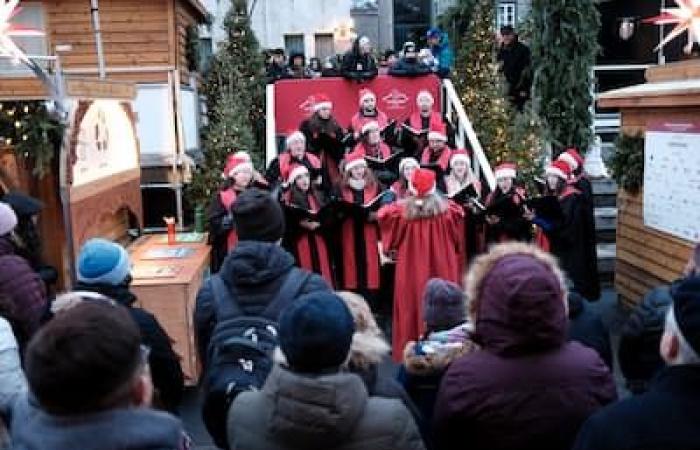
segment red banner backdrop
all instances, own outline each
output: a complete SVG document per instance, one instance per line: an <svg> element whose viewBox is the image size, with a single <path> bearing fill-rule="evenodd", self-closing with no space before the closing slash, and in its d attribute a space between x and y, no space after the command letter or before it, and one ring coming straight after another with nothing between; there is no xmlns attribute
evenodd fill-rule
<svg viewBox="0 0 700 450"><path fill-rule="evenodd" d="M369 88L376 94L379 108L391 119L404 120L416 109L416 97L419 91L428 90L436 100L434 109L440 111L440 82L438 77L433 75L414 78L399 78L381 75L370 82L360 84L339 78L329 78L294 80L282 80L275 83L275 112L276 130L278 134L285 135L291 130L296 130L302 121L312 114L316 95L325 94L332 100L334 107L333 114L344 128L348 128L352 117L359 109L359 91L364 88Z"/></svg>

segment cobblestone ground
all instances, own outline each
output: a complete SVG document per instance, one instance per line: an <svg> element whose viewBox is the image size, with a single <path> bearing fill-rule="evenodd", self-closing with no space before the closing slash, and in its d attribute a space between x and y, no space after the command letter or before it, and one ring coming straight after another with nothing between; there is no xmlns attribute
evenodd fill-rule
<svg viewBox="0 0 700 450"><path fill-rule="evenodd" d="M194 450L216 450L203 424L200 413L200 400L197 388L189 388L186 393L185 397L181 410L181 417L185 425L186 429L194 441ZM611 331L613 349L617 348L619 339L618 331L624 318L624 313L618 309L615 292L611 290L607 290L603 292L603 296L600 301L593 304L596 309L602 314L605 323ZM620 396L624 396L628 395L623 386L623 381L617 363L615 359L615 378L617 383Z"/></svg>

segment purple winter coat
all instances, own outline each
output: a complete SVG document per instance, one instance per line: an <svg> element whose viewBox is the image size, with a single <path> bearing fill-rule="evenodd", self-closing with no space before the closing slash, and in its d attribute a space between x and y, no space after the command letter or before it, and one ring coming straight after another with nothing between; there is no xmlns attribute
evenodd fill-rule
<svg viewBox="0 0 700 450"><path fill-rule="evenodd" d="M39 276L24 258L16 255L12 243L5 237L0 237L0 294L9 296L15 307L15 313L26 333L30 336L39 328L41 319L47 310L47 299L45 286Z"/></svg>
<svg viewBox="0 0 700 450"><path fill-rule="evenodd" d="M478 300L474 338L483 348L454 361L443 378L437 399L434 420L434 431L439 450L456 449L570 449L582 423L598 408L616 399L616 391L610 372L595 351L576 343L567 343L567 317L561 294L556 294L557 287L530 275L533 271L530 266L521 266L516 256L493 270L494 277L483 276L482 281L490 286L481 290L482 296Z"/></svg>

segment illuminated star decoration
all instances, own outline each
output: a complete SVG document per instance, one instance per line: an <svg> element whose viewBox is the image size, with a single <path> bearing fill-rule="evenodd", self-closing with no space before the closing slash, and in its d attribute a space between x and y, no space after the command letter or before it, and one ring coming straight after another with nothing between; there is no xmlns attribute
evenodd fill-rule
<svg viewBox="0 0 700 450"><path fill-rule="evenodd" d="M34 36L39 37L45 35L42 31L11 23L10 20L16 16L23 9L18 6L19 0L0 0L0 56L10 57L16 62L21 62L28 65L32 64L23 50L18 47L12 39L14 37L21 37Z"/></svg>
<svg viewBox="0 0 700 450"><path fill-rule="evenodd" d="M656 48L657 51L662 48L668 43L683 33L687 31L688 35L688 43L684 49L687 54L691 53L694 41L700 44L700 0L675 0L678 7L674 8L662 8L661 15L647 19L643 22L659 25L675 24L674 28L670 34L664 38L662 42Z"/></svg>

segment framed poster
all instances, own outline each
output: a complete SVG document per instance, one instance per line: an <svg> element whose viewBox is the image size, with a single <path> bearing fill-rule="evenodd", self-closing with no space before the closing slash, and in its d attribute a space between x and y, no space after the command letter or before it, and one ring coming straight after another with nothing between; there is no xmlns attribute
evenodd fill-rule
<svg viewBox="0 0 700 450"><path fill-rule="evenodd" d="M700 241L700 121L683 123L654 122L648 123L645 145L645 160L643 209L644 225L694 243Z"/></svg>

